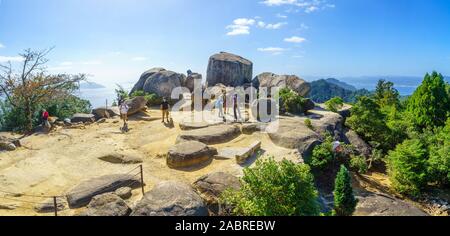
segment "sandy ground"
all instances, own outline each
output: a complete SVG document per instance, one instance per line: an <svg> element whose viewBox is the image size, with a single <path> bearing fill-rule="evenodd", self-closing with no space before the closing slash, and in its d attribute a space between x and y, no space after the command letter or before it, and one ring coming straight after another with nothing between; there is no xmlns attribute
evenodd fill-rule
<svg viewBox="0 0 450 236"><path fill-rule="evenodd" d="M145 190L149 190L158 182L168 180L176 180L191 183L203 175L217 171L228 172L235 175L241 175L244 167L252 165L255 160L249 160L247 164L243 166L236 164L235 160L215 160L204 166L182 170L175 170L167 167L165 161L165 155L170 147L174 145L177 137L181 131L177 123L191 116L192 112L180 112L172 114L176 126L172 128L164 126L159 119L160 115L159 111L150 109L147 113L156 120L152 121L144 121L132 117L129 122L130 132L126 134L120 133L121 122L117 123L118 118L109 120L102 124L95 124L88 126L84 129L65 129L61 128L50 134L35 134L22 140L23 147L13 152L0 152L0 191L4 191L29 195L46 196L63 195L84 180L105 175L126 173L139 165L132 165L112 164L98 159L102 155L113 152L131 154L143 158L144 182L146 183ZM266 134L257 133L253 135L242 135L228 143L213 146L219 149L226 147L245 147L256 141L262 141L263 157L274 156L278 159L285 158L293 160L299 160L294 150L286 149L274 145ZM12 194L0 193L0 215L52 215L52 213L46 214L38 214L32 208L38 203L49 199L23 196L16 196ZM137 188L133 193L133 198L128 201L132 205L143 196ZM70 215L77 214L80 210L67 210L60 213L62 215ZM3 209L13 205L15 209ZM136 170L132 174L140 172Z"/></svg>

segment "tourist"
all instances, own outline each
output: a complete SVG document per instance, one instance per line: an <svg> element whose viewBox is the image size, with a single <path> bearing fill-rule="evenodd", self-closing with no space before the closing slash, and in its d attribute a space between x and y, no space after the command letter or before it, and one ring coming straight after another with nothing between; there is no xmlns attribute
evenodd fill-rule
<svg viewBox="0 0 450 236"><path fill-rule="evenodd" d="M241 118L241 113L239 107L238 98L238 94L234 94L233 99L233 107L235 122L236 122L240 121L242 117Z"/></svg>
<svg viewBox="0 0 450 236"><path fill-rule="evenodd" d="M226 116L227 112L227 95L226 90L223 90L223 103L224 113Z"/></svg>
<svg viewBox="0 0 450 236"><path fill-rule="evenodd" d="M42 114L43 126L46 127L48 129L52 128L51 127L49 120L48 122L49 116L49 114L47 110L45 109L44 108Z"/></svg>
<svg viewBox="0 0 450 236"><path fill-rule="evenodd" d="M191 70L190 70L191 69L187 70L187 74L189 78L193 73Z"/></svg>
<svg viewBox="0 0 450 236"><path fill-rule="evenodd" d="M216 100L215 107L218 108L219 112L218 117L219 115L219 119L220 118L224 117L223 108L223 98L222 96L218 96L218 99Z"/></svg>
<svg viewBox="0 0 450 236"><path fill-rule="evenodd" d="M166 118L168 124L169 122L170 124L169 117L169 113L170 105L166 98L163 98L163 102L161 103L162 119L162 123L164 123L164 118Z"/></svg>
<svg viewBox="0 0 450 236"><path fill-rule="evenodd" d="M127 124L128 119L128 115L129 107L125 101L121 101L120 104L121 104L120 107L120 112L121 118L124 122L124 128Z"/></svg>

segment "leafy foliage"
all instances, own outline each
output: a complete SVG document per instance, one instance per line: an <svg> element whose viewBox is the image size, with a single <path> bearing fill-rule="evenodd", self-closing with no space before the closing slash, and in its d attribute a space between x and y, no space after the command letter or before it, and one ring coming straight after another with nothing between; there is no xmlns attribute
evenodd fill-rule
<svg viewBox="0 0 450 236"><path fill-rule="evenodd" d="M427 182L427 151L425 146L420 139L411 139L403 142L402 144L398 145L394 151L389 152L387 163L389 176L392 183L393 188L400 193L407 194L414 196L418 195Z"/></svg>
<svg viewBox="0 0 450 236"><path fill-rule="evenodd" d="M314 129L311 119L305 119L304 124L305 122L305 126L309 128L310 130L314 130Z"/></svg>
<svg viewBox="0 0 450 236"><path fill-rule="evenodd" d="M384 107L391 106L398 107L400 104L399 97L400 99L399 91L394 88L394 84L392 82L384 80L379 80L377 84L376 89L374 94L374 98L379 105L380 107Z"/></svg>
<svg viewBox="0 0 450 236"><path fill-rule="evenodd" d="M339 216L351 216L355 210L357 202L354 196L352 187L351 182L351 178L349 173L347 169L344 165L341 165L340 171L338 173L336 177L335 184L334 193L333 191L334 196L335 214Z"/></svg>
<svg viewBox="0 0 450 236"><path fill-rule="evenodd" d="M446 87L447 86L442 75L434 71L431 75L427 73L422 83L408 100L407 109L412 115L414 124L420 129L429 128L440 126L444 126L450 111L450 99Z"/></svg>
<svg viewBox="0 0 450 236"><path fill-rule="evenodd" d="M149 106L160 105L162 101L162 97L161 99L158 95L151 93L147 93L141 90L139 90L134 92L133 92L130 97L130 98L134 98L140 96L141 96L145 97L147 101L147 105Z"/></svg>
<svg viewBox="0 0 450 236"><path fill-rule="evenodd" d="M340 109L343 107L344 103L343 99L340 97L334 97L326 102L325 105L327 110L337 113L339 110Z"/></svg>
<svg viewBox="0 0 450 236"><path fill-rule="evenodd" d="M290 161L284 160L280 162L276 162L272 157L266 160L258 160L254 168L248 168L244 170L244 175L241 182L242 186L240 190L236 191L227 190L222 196L222 201L234 207L233 214L247 216L315 216L319 215L319 206L317 201L318 193L314 186L314 178L308 165L302 164L297 165Z"/></svg>
<svg viewBox="0 0 450 236"><path fill-rule="evenodd" d="M368 166L366 158L363 156L358 156L352 155L350 159L350 167L358 172L358 173L363 174L367 173L368 169Z"/></svg>
<svg viewBox="0 0 450 236"><path fill-rule="evenodd" d="M311 160L307 161L307 162L313 169L318 170L325 170L330 166L334 159L333 148L333 139L331 135L327 135L323 143L315 147L312 153L312 155Z"/></svg>
<svg viewBox="0 0 450 236"><path fill-rule="evenodd" d="M450 182L450 118L445 127L437 129L436 134L431 136L428 141L429 145L429 156L427 169L428 173L429 181L438 183L442 185L448 185Z"/></svg>
<svg viewBox="0 0 450 236"><path fill-rule="evenodd" d="M288 88L284 88L279 91L280 102L280 109L282 113L284 112L288 112L294 114L301 114L305 112L306 112L305 107L306 99L299 95L294 91Z"/></svg>

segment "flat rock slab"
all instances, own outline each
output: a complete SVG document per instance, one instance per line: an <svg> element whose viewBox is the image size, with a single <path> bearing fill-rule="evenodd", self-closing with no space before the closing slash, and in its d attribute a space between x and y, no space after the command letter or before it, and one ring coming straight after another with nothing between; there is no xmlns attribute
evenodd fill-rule
<svg viewBox="0 0 450 236"><path fill-rule="evenodd" d="M72 189L67 195L67 199L70 208L79 208L88 205L92 198L97 195L109 192L113 192L119 188L124 187L130 187L135 188L140 187L141 184L139 176L128 175L120 174L114 175L108 175L88 180L81 183L77 186Z"/></svg>
<svg viewBox="0 0 450 236"><path fill-rule="evenodd" d="M214 172L201 177L193 183L193 187L197 190L205 201L209 204L217 204L220 197L223 192L228 189L236 190L240 189L240 183L239 178L227 173L221 172Z"/></svg>
<svg viewBox="0 0 450 236"><path fill-rule="evenodd" d="M273 124L269 125L269 129L273 130L269 134L270 139L277 145L281 147L292 149L297 149L302 156L309 155L312 151L315 146L321 143L319 134L318 134L307 127L302 120L298 119L280 119L279 122L278 129L275 130L275 125Z"/></svg>
<svg viewBox="0 0 450 236"><path fill-rule="evenodd" d="M122 198L112 193L107 193L93 197L87 208L86 212L82 215L89 216L127 216L131 213L131 209Z"/></svg>
<svg viewBox="0 0 450 236"><path fill-rule="evenodd" d="M101 160L115 164L135 164L142 163L143 161L141 158L133 156L123 154L113 153L112 153L99 157L100 161Z"/></svg>
<svg viewBox="0 0 450 236"><path fill-rule="evenodd" d="M366 193L356 197L359 199L354 215L361 216L428 216L425 212L411 204L396 198L382 194L370 193Z"/></svg>
<svg viewBox="0 0 450 236"><path fill-rule="evenodd" d="M183 131L178 138L178 142L186 141L187 140L194 141L198 141L209 145L216 144L224 143L230 141L234 139L240 135L240 128L235 125L215 125L217 126L212 126L205 128L187 131Z"/></svg>
<svg viewBox="0 0 450 236"><path fill-rule="evenodd" d="M157 184L151 191L147 192L136 206L131 214L133 216L208 216L208 211L201 197L196 193L192 187L186 184L174 181L168 181Z"/></svg>
<svg viewBox="0 0 450 236"><path fill-rule="evenodd" d="M76 123L80 122L85 123L91 123L95 122L95 115L93 114L87 114L77 113L72 116L71 121L72 123Z"/></svg>
<svg viewBox="0 0 450 236"><path fill-rule="evenodd" d="M200 164L211 160L213 156L217 154L217 150L215 148L209 147L205 144L197 141L187 141L175 145L169 149L168 155L166 160L167 164L170 168L179 168L188 167Z"/></svg>
<svg viewBox="0 0 450 236"><path fill-rule="evenodd" d="M266 127L267 129L267 124L261 123L246 123L248 124L243 124L241 128L241 132L244 134L250 135L256 132L260 132L265 131Z"/></svg>
<svg viewBox="0 0 450 236"><path fill-rule="evenodd" d="M179 123L179 125L181 130L192 130L206 128L210 125L206 122L189 122L183 121Z"/></svg>
<svg viewBox="0 0 450 236"><path fill-rule="evenodd" d="M54 212L55 210L54 199L52 198L34 206L34 210L38 213L47 213ZM64 210L66 206L66 202L65 199L59 198L57 198L56 205L57 210L60 211Z"/></svg>

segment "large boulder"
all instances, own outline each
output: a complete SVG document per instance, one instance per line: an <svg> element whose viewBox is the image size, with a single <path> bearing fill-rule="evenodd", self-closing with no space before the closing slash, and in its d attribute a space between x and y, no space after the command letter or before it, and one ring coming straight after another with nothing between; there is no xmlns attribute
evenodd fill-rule
<svg viewBox="0 0 450 236"><path fill-rule="evenodd" d="M147 102L146 98L142 96L139 96L132 99L126 101L126 105L127 104L129 108L128 113L128 115L133 115L140 112L141 111L146 109L146 106Z"/></svg>
<svg viewBox="0 0 450 236"><path fill-rule="evenodd" d="M92 114L87 114L77 113L72 116L71 121L73 123L80 123L78 122L87 123L91 123L95 122L95 116Z"/></svg>
<svg viewBox="0 0 450 236"><path fill-rule="evenodd" d="M119 188L126 186L136 188L140 186L141 184L139 176L135 176L130 174L116 174L114 175L108 175L91 179L83 182L69 191L67 195L67 199L70 208L79 208L87 205L91 200L94 196L105 193L109 192L113 192Z"/></svg>
<svg viewBox="0 0 450 236"><path fill-rule="evenodd" d="M240 135L240 128L235 125L217 125L215 126L211 126L204 128L192 130L184 131L178 136L177 142L190 141L198 141L203 143L212 145L217 144L224 143L234 139L235 138Z"/></svg>
<svg viewBox="0 0 450 236"><path fill-rule="evenodd" d="M217 150L215 148L209 147L205 144L197 141L185 141L187 142L182 142L173 146L169 150L167 158L167 165L172 168L179 168L188 167L200 164L206 162L210 160L217 154Z"/></svg>
<svg viewBox="0 0 450 236"><path fill-rule="evenodd" d="M269 134L270 139L277 145L286 148L292 149L296 149L304 156L310 155L315 146L319 145L321 142L321 138L319 134L310 129L304 124L304 120L297 118L283 118L276 122L272 123L268 126Z"/></svg>
<svg viewBox="0 0 450 236"><path fill-rule="evenodd" d="M194 92L195 86L195 81L199 81L198 82L201 86L202 79L202 75L198 73L192 73L191 75L187 76L185 80L183 81L182 86L188 88L190 92Z"/></svg>
<svg viewBox="0 0 450 236"><path fill-rule="evenodd" d="M365 192L357 196L358 202L354 215L359 216L428 216L425 212L415 206L411 204L396 198L383 194L374 193L370 192Z"/></svg>
<svg viewBox="0 0 450 236"><path fill-rule="evenodd" d="M103 118L109 118L120 115L120 112L118 107L99 107L94 109L93 108L92 112L97 120Z"/></svg>
<svg viewBox="0 0 450 236"><path fill-rule="evenodd" d="M131 94L137 91L142 91L144 90L144 86L147 81L148 78L154 74L166 70L163 68L156 67L158 68L153 68L143 73L137 83L135 84L130 93Z"/></svg>
<svg viewBox="0 0 450 236"><path fill-rule="evenodd" d="M370 157L370 156L372 152L370 145L367 144L357 133L352 130L348 129L345 129L343 135L344 136L343 138L345 143L353 145L359 153L367 158Z"/></svg>
<svg viewBox="0 0 450 236"><path fill-rule="evenodd" d="M255 77L252 82L253 87L257 88L261 88L263 87L267 88L269 93L272 87L286 88L286 87L296 92L301 96L306 97L309 93L311 91L311 87L309 83L302 79L294 75L279 75L269 72L265 72Z"/></svg>
<svg viewBox="0 0 450 236"><path fill-rule="evenodd" d="M107 193L93 197L87 208L86 212L82 215L89 216L127 216L131 213L131 209L124 200L115 194L111 193Z"/></svg>
<svg viewBox="0 0 450 236"><path fill-rule="evenodd" d="M239 178L236 177L227 173L221 172L214 172L201 177L193 183L193 187L198 191L207 204L217 204L220 197L223 192L228 189L235 190L240 189L240 183Z"/></svg>
<svg viewBox="0 0 450 236"><path fill-rule="evenodd" d="M251 83L253 70L253 63L245 58L229 53L221 52L210 57L207 70L207 86L214 86L220 83L226 86L235 87L243 86Z"/></svg>
<svg viewBox="0 0 450 236"><path fill-rule="evenodd" d="M147 192L136 206L131 214L133 216L208 216L208 211L201 197L188 185L183 183L172 181L168 181L157 184L151 191Z"/></svg>

